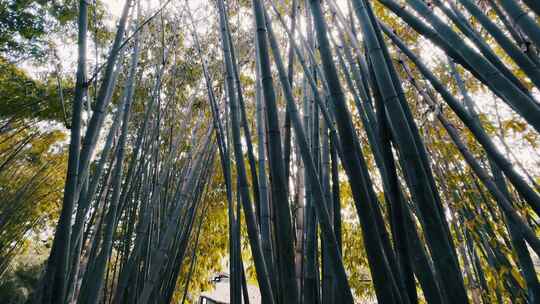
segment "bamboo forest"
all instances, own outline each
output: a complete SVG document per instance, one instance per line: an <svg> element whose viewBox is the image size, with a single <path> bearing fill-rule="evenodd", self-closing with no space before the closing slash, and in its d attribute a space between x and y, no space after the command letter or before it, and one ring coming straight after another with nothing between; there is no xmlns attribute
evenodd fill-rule
<svg viewBox="0 0 540 304"><path fill-rule="evenodd" d="M0 0L0 304L354 304L466 304L540 304L540 0Z"/></svg>

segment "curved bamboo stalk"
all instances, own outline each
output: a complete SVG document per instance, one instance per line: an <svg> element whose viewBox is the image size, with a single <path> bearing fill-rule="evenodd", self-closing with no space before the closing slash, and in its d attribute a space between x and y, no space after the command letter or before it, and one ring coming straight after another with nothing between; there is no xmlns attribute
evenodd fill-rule
<svg viewBox="0 0 540 304"><path fill-rule="evenodd" d="M520 79L518 79L494 52L492 48L485 42L480 33L476 31L469 21L467 19L453 3L450 3L450 7L448 7L439 0L434 0L435 4L442 10L447 17L453 21L453 22L466 37L469 38L480 51L483 56L506 78L525 94L532 98L527 88L523 84Z"/></svg>
<svg viewBox="0 0 540 304"><path fill-rule="evenodd" d="M437 32L428 29L426 25L419 21L411 14L407 12L393 0L381 0L379 1L399 16L408 24L424 35L441 45L447 54L456 59L470 71L500 97L510 106L523 117L538 131L540 131L540 113L540 109L535 101L523 93L503 76L484 58L462 42L462 39L430 10L426 5L415 0L410 0L416 10L431 21ZM453 48L450 45L457 46Z"/></svg>
<svg viewBox="0 0 540 304"><path fill-rule="evenodd" d="M527 75L535 85L536 87L540 87L540 67L536 64L528 57L497 27L495 23L490 20L478 7L475 3L470 0L460 0L460 1L474 18L479 21L482 25L506 52Z"/></svg>
<svg viewBox="0 0 540 304"><path fill-rule="evenodd" d="M540 212L540 197L515 170L512 165L498 150L489 137L482 128L457 100L450 93L434 75L421 62L399 39L387 26L381 26L385 32L407 57L413 61L420 71L430 82L452 109L471 131L490 157L507 176L516 189L538 215Z"/></svg>
<svg viewBox="0 0 540 304"><path fill-rule="evenodd" d="M379 41L376 33L380 31L377 23L370 20L371 9L370 4L360 0L353 1L357 16L362 26L368 55L373 62L375 75L384 103L386 115L389 119L391 127L394 133L394 138L401 153L404 167L407 174L414 200L421 211L425 233L432 252L435 265L438 271L445 274L446 280L445 291L451 301L467 303L468 301L460 270L453 252L453 245L449 237L446 222L441 216L433 188L429 184L427 171L429 170L422 161L410 128L401 105L382 51L384 41Z"/></svg>
<svg viewBox="0 0 540 304"><path fill-rule="evenodd" d="M540 27L536 21L527 14L522 8L519 3L513 0L503 0L499 2L503 9L507 12L508 16L528 37L536 46L536 47L540 47Z"/></svg>

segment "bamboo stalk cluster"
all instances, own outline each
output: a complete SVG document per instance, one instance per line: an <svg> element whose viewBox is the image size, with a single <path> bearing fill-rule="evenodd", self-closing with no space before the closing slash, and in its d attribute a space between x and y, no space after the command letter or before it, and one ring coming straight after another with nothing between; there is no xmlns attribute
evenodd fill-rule
<svg viewBox="0 0 540 304"><path fill-rule="evenodd" d="M358 222L371 284L378 303L502 303L507 299L532 303L540 302L540 286L533 261L540 253L538 230L540 195L535 171L519 166L502 151L467 84L465 77L493 95L497 103L506 105L533 132L540 132L540 61L536 52L540 46L539 5L533 0L487 0L495 16L486 14L477 1L349 0L344 2L309 0L287 3L251 0L249 25L253 38L246 56L233 30L232 2L212 1L220 52L218 73L188 3L182 5L183 25L172 29L176 34L168 45L163 42L153 70L141 71L141 27L151 24L164 30L163 23L142 21L138 1L126 0L107 60L99 78L99 90L86 129L81 124L86 88L88 2L79 2L79 54L64 200L52 248L36 301L43 303L172 303L176 291L181 290L183 303L188 300L189 284L198 260L205 254L197 251L202 223L207 213L207 186L221 171L227 211L230 303L248 303L246 256L251 256L262 303L356 303L358 295L348 255L364 253L347 251L343 228L347 224L343 188L348 189ZM176 113L176 84L190 76L175 74L175 39L191 39L199 84L183 106L184 114ZM445 72L434 71L407 40L404 33L419 35L443 51ZM137 90L141 73L150 73L154 86L144 99ZM437 119L427 127L419 123L418 109L427 109ZM91 160L102 132L106 139L96 161ZM108 108L115 108L111 126L103 127ZM242 78L247 69L255 77L252 87ZM251 255L242 252L242 237L247 237ZM135 120L132 114L137 104L145 109ZM121 87L116 105L111 102L116 87ZM382 13L394 15L392 25ZM495 283L488 278L495 276L501 280ZM446 81L456 83L453 91ZM184 285L177 284L182 273ZM459 176L457 183L449 174Z"/></svg>

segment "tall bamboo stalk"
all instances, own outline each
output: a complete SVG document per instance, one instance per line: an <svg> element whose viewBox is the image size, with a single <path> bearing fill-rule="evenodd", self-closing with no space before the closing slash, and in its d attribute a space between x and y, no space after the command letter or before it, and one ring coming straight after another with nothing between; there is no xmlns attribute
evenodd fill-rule
<svg viewBox="0 0 540 304"><path fill-rule="evenodd" d="M74 207L74 203L76 195L79 172L78 168L79 164L80 150L81 122L82 104L85 93L86 71L87 38L88 20L88 3L84 0L80 0L79 4L78 27L78 55L75 90L72 115L68 163L62 208L53 241L51 251L41 285L37 302L46 303L63 303L65 295L69 263L71 224L71 218Z"/></svg>
<svg viewBox="0 0 540 304"><path fill-rule="evenodd" d="M379 29L378 23L372 21L368 12L371 11L369 3L360 0L353 2L359 20L362 26L368 54L374 67L376 79L385 104L385 110L394 134L394 138L401 153L413 197L421 212L427 240L430 245L437 270L446 275L446 293L452 301L457 301L461 303L467 303L468 301L459 266L453 254L453 246L448 234L445 220L441 217L435 196L433 188L429 185L427 171L429 170L421 160L418 148L415 143L409 124L406 119L402 107L399 102L397 93L390 75L389 68L381 50L384 42L379 40L376 33Z"/></svg>
<svg viewBox="0 0 540 304"><path fill-rule="evenodd" d="M240 193L241 200L246 217L246 223L248 226L248 234L252 251L256 266L257 275L262 297L269 303L273 303L274 299L266 267L266 263L263 256L260 242L258 226L252 208L247 181L240 137L238 110L237 99L234 95L233 72L233 64L231 54L229 37L225 11L225 7L223 1L218 1L218 6L220 17L223 56L225 61L226 75L226 83L229 96L229 108L231 120L232 137L234 148L234 154L236 163L238 179L238 190Z"/></svg>
<svg viewBox="0 0 540 304"><path fill-rule="evenodd" d="M270 60L268 52L264 11L262 4L259 0L253 0L252 3L256 29L257 29L257 45L266 114L266 122L268 130L268 145L269 169L272 179L271 183L272 197L272 201L275 205L276 215L275 214L276 226L276 239L278 246L277 253L280 277L279 275L279 281L281 293L276 297L282 303L298 303L298 295L295 278L293 236L292 223L289 202L287 196L287 183L284 166L275 93L270 68Z"/></svg>

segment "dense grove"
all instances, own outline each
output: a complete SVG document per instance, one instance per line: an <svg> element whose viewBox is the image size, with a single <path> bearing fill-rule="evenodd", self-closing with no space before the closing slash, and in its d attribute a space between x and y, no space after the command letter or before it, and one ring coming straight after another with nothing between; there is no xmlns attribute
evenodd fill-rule
<svg viewBox="0 0 540 304"><path fill-rule="evenodd" d="M214 288L213 274L226 273L228 290L227 303L248 303L248 292L254 285L262 304L421 303L540 303L539 263L540 245L540 2L534 0L229 0L172 1L168 0L8 0L0 3L0 303L198 303L200 293Z"/></svg>

